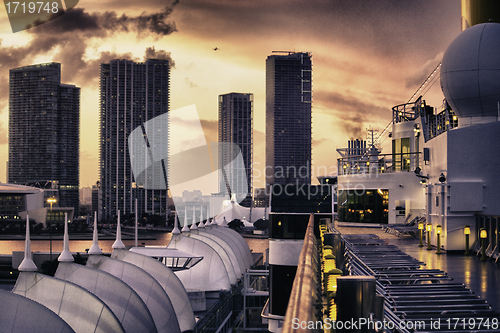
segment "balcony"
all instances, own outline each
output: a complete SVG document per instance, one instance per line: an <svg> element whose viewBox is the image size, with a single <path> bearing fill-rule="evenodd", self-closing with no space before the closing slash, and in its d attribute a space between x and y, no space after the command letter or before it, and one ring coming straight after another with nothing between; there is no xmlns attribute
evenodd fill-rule
<svg viewBox="0 0 500 333"><path fill-rule="evenodd" d="M420 152L414 152L410 153L386 154L369 155L371 154L355 155L344 157L338 159L338 174L341 175L369 174L375 174L413 171L419 166L423 164L422 157Z"/></svg>

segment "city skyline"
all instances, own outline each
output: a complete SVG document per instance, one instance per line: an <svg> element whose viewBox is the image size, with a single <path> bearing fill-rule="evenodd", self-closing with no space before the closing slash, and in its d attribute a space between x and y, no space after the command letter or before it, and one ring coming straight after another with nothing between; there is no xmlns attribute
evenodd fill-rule
<svg viewBox="0 0 500 333"><path fill-rule="evenodd" d="M381 129L391 120L391 106L406 102L438 63L446 47L460 31L460 3L423 1L408 3L396 1L312 1L236 3L232 1L200 1L167 4L159 1L148 1L139 5L131 1L107 3L81 0L75 8L63 17L24 32L12 35L5 11L0 10L1 19L0 76L7 77L8 69L43 62L58 61L62 63L63 81L82 87L81 146L81 187L92 186L98 179L98 64L116 58L128 58L141 61L145 56L172 59L174 63L171 73L171 110L191 104L197 104L207 141L217 141L217 96L228 91L254 92L254 187L264 187L265 145L265 59L275 50L312 52L314 60L313 132L313 183L319 170L329 172L336 164L336 148L343 147L349 138L363 138L368 125ZM5 100L0 100L0 181L5 181L7 152L8 113ZM438 105L443 97L436 84L437 92L429 104ZM5 92L6 86L4 82L0 87L0 92ZM377 117L376 124L370 120Z"/></svg>

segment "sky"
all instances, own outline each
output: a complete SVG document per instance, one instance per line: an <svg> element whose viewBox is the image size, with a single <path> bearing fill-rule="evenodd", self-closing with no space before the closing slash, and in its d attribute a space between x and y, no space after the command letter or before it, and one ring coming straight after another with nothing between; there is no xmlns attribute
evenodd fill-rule
<svg viewBox="0 0 500 333"><path fill-rule="evenodd" d="M0 7L0 182L6 182L6 162L8 158L8 69L44 62L56 61L62 64L62 83L81 86L80 169L80 187L92 186L98 180L99 96L98 79L100 63L119 58L141 61L149 57L171 60L170 110L196 104L207 141L217 141L218 95L231 92L254 93L254 187L264 187L265 147L265 59L275 51L311 52L313 56L313 176L336 175L337 148L345 148L349 139L366 139L367 128L378 129L380 133L392 119L392 106L407 102L440 61L446 48L460 32L460 1L406 0L184 0L176 1L154 0L80 0L74 9L53 21L13 34L5 9ZM424 97L433 106L440 106L443 98L438 80ZM381 153L391 153L386 146Z"/></svg>

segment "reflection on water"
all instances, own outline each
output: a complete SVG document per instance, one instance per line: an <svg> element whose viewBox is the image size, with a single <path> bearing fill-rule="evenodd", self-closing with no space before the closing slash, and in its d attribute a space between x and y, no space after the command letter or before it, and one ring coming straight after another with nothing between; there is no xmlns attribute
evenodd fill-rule
<svg viewBox="0 0 500 333"><path fill-rule="evenodd" d="M0 254L10 254L14 251L24 251L25 240L2 240L0 243ZM92 246L92 240L70 240L70 252L84 252ZM156 240L143 240L139 239L138 243L148 245L167 245L172 235L168 233L159 233ZM50 251L50 240L31 240L31 248L32 252L46 252ZM112 252L112 245L115 240L99 240L99 246L103 252ZM52 240L52 252L62 252L63 242L60 238L56 240ZM136 242L133 240L123 240L124 246L133 246Z"/></svg>
<svg viewBox="0 0 500 333"><path fill-rule="evenodd" d="M453 278L453 282L463 283L470 289L489 303L495 311L500 312L500 288L497 287L500 285L500 269L494 261L482 261L474 255L466 256L461 253L450 253L437 255L435 248L431 251L427 251L425 247L422 248L418 247L418 240L404 239L406 240L391 240L387 242L398 246L404 252L421 261L426 263L425 269L440 269L447 272L449 276Z"/></svg>
<svg viewBox="0 0 500 333"><path fill-rule="evenodd" d="M24 240L2 240L0 243L0 254L6 254L10 255L14 251L24 251L25 244ZM171 233L157 233L157 240L143 240L139 239L138 244L141 245L149 245L166 246L169 242L171 238ZM253 252L262 253L267 249L269 245L268 239L259 239L247 238L246 240L250 248ZM92 246L92 240L70 240L70 252L84 252ZM32 252L50 252L50 241L46 240L31 240L31 248ZM112 245L115 240L99 240L99 246L103 252L112 252ZM62 252L63 240L52 240L52 252ZM124 246L134 246L135 242L134 240L123 240Z"/></svg>

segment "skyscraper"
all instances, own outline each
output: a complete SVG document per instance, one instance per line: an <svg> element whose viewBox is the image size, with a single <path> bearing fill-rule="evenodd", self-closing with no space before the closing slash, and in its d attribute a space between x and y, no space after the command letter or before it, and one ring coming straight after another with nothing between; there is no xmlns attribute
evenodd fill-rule
<svg viewBox="0 0 500 333"><path fill-rule="evenodd" d="M129 157L128 138L131 132L138 127L144 127L143 123L169 111L169 61L150 59L142 63L125 60L113 60L108 63L101 64L100 71L100 175L101 197L101 218L108 218L116 215L118 209L123 214L133 213L135 209L135 199L138 199L139 212L146 212L154 214L165 214L167 209L167 189L149 189L144 187L144 182L135 180ZM163 145L168 148L168 141L148 137L148 145ZM168 165L161 164L162 172L166 175Z"/></svg>
<svg viewBox="0 0 500 333"><path fill-rule="evenodd" d="M252 134L253 108L253 94L247 93L227 93L229 94L219 95L219 111L218 128L219 142L225 142L234 144L240 148L243 158L243 165L234 163L232 168L227 168L224 176L220 174L224 179L219 179L219 192L224 193L226 189L223 187L231 183L231 193L236 195L239 200L243 199L250 193L252 193L252 164L253 152L252 148L253 138ZM230 145L219 145L219 162L218 169L222 171L222 167L228 165L234 158L232 149ZM243 170L235 170L235 168L242 168Z"/></svg>
<svg viewBox="0 0 500 333"><path fill-rule="evenodd" d="M59 200L58 205L62 207L74 207L77 213L79 205L79 138L80 88L73 85L61 84L61 63L44 63L9 70L10 89L9 94L9 183L26 184L42 187L58 188Z"/></svg>
<svg viewBox="0 0 500 333"><path fill-rule="evenodd" d="M312 126L312 54L306 53L285 52L287 54L274 54L267 57L266 64L266 181L267 185L276 184L282 185L289 184L311 184Z"/></svg>

